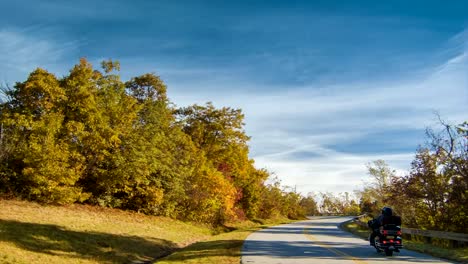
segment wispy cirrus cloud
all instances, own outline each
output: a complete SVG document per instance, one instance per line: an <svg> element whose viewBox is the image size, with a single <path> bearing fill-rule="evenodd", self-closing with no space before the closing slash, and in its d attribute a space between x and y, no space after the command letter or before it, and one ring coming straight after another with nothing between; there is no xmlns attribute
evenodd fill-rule
<svg viewBox="0 0 468 264"><path fill-rule="evenodd" d="M121 60L123 80L147 72L157 72L168 85L168 93L173 102L180 106L211 101L217 106L241 107L245 113L247 134L251 136L251 154L258 167L265 167L274 172L287 184L305 193L311 191L353 191L366 174L365 163L377 159L384 159L401 172L407 169L418 145L424 143L424 129L436 121L433 112L437 111L452 124L466 120L468 94L468 30L460 31L467 25L466 4L462 1L447 6L429 2L423 6L405 1L375 4L371 1L338 3L331 1L266 1L242 1L228 2L200 1L181 4L169 1L145 1L131 2L118 0L108 3L88 1L77 3L47 1L38 5L29 0L5 2L5 10L11 10L0 19L0 80L13 81L21 80L35 67L40 66L58 74L65 73L82 55L96 64L105 57ZM37 23L45 23L30 29L23 26Z"/></svg>
<svg viewBox="0 0 468 264"><path fill-rule="evenodd" d="M384 159L401 174L408 170L416 148L425 142L425 127L437 124L434 112L438 112L450 122L457 123L466 120L468 100L468 67L466 30L447 41L433 56L426 58L427 65L402 75L396 74L383 79L364 75L351 79L338 79L332 84L324 84L320 81L310 80L304 84L276 84L272 90L268 83L262 83L243 74L245 70L234 67L220 68L182 66L165 61L153 62L135 58L124 58L121 65L131 65L126 73L133 75L153 69L168 83L170 96L175 103L180 106L211 101L217 106L229 106L242 109L246 116L246 131L251 137L251 156L255 159L257 167L264 167L275 173L286 185L293 186L302 193L325 191L351 191L359 187L367 176L365 164L376 159ZM411 63L401 59L400 64Z"/></svg>
<svg viewBox="0 0 468 264"><path fill-rule="evenodd" d="M467 40L463 32L453 38L449 43L457 39L457 45L451 43L452 53L439 62L433 61L429 67L420 69L414 76L406 75L403 79L396 77L389 81L357 79L352 83L338 83L328 87L320 87L313 83L308 86L285 87L265 94L263 89L236 89L236 82L225 84L224 89L215 95L206 87L201 87L196 93L184 92L177 93L178 82L173 83L172 98L179 104L202 103L206 101L212 101L219 106L225 105L242 108L246 116L246 127L248 134L252 136L251 151L257 165L273 171L286 185L293 186L302 193L325 191L351 191L362 185L362 180L366 178L366 163L378 159L385 159L400 175L408 170L416 148L425 142L424 128L437 124L434 112L438 112L451 123L458 123L464 121L468 112L468 61L466 45ZM204 88L211 92L204 93Z"/></svg>
<svg viewBox="0 0 468 264"><path fill-rule="evenodd" d="M0 81L10 83L23 80L29 72L38 67L42 67L47 69L52 72L59 73L65 70L62 66L69 63L68 59L74 56L80 44L78 41L66 40L61 40L56 38L58 33L51 29L46 28L39 25L22 29L12 28L0 28L0 61Z"/></svg>

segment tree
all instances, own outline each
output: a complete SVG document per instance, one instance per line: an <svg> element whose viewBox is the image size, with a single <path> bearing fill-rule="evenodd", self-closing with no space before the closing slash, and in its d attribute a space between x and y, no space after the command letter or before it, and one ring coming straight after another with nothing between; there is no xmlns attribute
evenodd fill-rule
<svg viewBox="0 0 468 264"><path fill-rule="evenodd" d="M384 206L392 203L392 199L389 199L391 193L390 188L392 184L392 180L396 177L394 170L392 170L384 160L377 160L367 164L367 166L369 175L372 179L365 185L364 189L356 192L360 198L360 211L376 215L380 213L380 209Z"/></svg>
<svg viewBox="0 0 468 264"><path fill-rule="evenodd" d="M126 177L128 184L122 185L116 196L122 197L123 207L140 210L144 212L175 217L178 217L177 206L186 198L185 182L193 171L194 149L189 139L175 123L175 118L166 94L166 86L160 78L153 74L146 74L133 78L124 84L126 89L138 104L137 116L131 126L132 133L128 137L123 152L125 153L124 158L125 163L130 165L131 173Z"/></svg>
<svg viewBox="0 0 468 264"><path fill-rule="evenodd" d="M224 170L224 174L228 177L232 169L228 161L232 161L232 154L238 154L242 156L248 149L246 144L249 138L245 133L243 129L243 122L244 116L240 109L232 109L228 107L224 107L220 109L216 109L211 103L207 103L206 106L195 105L178 109L176 112L179 122L182 126L184 132L190 136L197 147L205 152L207 159L211 161L220 170Z"/></svg>
<svg viewBox="0 0 468 264"><path fill-rule="evenodd" d="M328 215L357 215L361 212L358 205L355 200L350 199L348 192L343 193L335 194L329 192L327 193L321 193L321 198L320 213Z"/></svg>
<svg viewBox="0 0 468 264"><path fill-rule="evenodd" d="M399 207L403 215L405 224L413 227L456 232L468 232L464 224L468 219L466 212L466 205L468 201L468 179L466 171L468 160L468 139L466 135L466 122L458 126L448 125L441 121L443 130L438 133L428 129L428 137L430 141L427 147L419 149L412 164L411 172L407 176L394 180L392 191L394 199L399 201Z"/></svg>
<svg viewBox="0 0 468 264"><path fill-rule="evenodd" d="M300 202L300 206L302 207L304 211L306 216L318 215L319 213L317 202L315 200L313 194L308 194L307 196L302 198Z"/></svg>
<svg viewBox="0 0 468 264"><path fill-rule="evenodd" d="M14 192L23 197L41 202L54 203L70 203L88 198L88 194L82 193L82 188L77 185L77 181L81 177L83 169L81 162L82 158L80 154L71 149L62 138L64 128L63 123L65 117L61 105L67 98L63 89L55 76L42 69L38 69L31 73L25 82L16 84L13 90L8 92L11 100L2 105L1 119L3 126L2 131L5 135L5 140L10 146L14 145L15 149L4 160L6 164L2 172L4 179L8 178L7 186Z"/></svg>
<svg viewBox="0 0 468 264"><path fill-rule="evenodd" d="M252 219L259 217L262 204L262 192L264 189L264 184L267 179L270 175L268 171L264 169L257 169L251 166L248 181L245 181L242 187L242 196L239 202L247 218Z"/></svg>
<svg viewBox="0 0 468 264"><path fill-rule="evenodd" d="M138 76L124 82L119 77L120 63L111 60L102 62L100 70L96 70L86 59L82 59L64 77L58 78L43 69L34 70L26 81L17 83L12 89L5 90L0 106L0 192L44 203L56 203L63 204L79 202L133 210L145 213L203 222L218 225L237 219L268 217L279 215L298 219L305 213L300 204L303 197L297 193L281 186L279 182L268 184L264 183L271 174L265 170L255 168L253 160L249 158L248 138L243 128L244 115L241 110L225 107L218 109L208 102L205 106L194 105L176 110L167 97L167 87L159 76L151 73Z"/></svg>
<svg viewBox="0 0 468 264"><path fill-rule="evenodd" d="M183 218L194 221L209 223L216 226L223 224L227 221L235 219L234 204L236 200L236 191L232 183L225 178L222 174L211 166L203 155L203 153L199 153L196 169L187 182L186 188L187 192L187 197L182 204L184 209Z"/></svg>
<svg viewBox="0 0 468 264"><path fill-rule="evenodd" d="M279 179L275 177L269 179L269 183L264 186L261 195L260 199L261 201L258 214L258 217L265 219L272 218L281 217L281 216L290 218L291 219L300 219L305 217L305 212L304 208L300 206L300 202L303 197L298 193L294 191L290 188L281 186L281 183Z"/></svg>
<svg viewBox="0 0 468 264"><path fill-rule="evenodd" d="M221 173L236 189L236 206L244 212L241 215L247 214L248 217L255 217L258 211L258 199L260 191L259 187L265 181L267 174L254 168L253 161L249 159L247 141L249 138L245 133L243 129L243 120L244 116L240 109L232 109L228 107L224 107L220 109L216 109L210 102L203 106L195 105L178 109L176 112L178 119L178 123L186 134L190 136L196 147L201 150L208 163Z"/></svg>

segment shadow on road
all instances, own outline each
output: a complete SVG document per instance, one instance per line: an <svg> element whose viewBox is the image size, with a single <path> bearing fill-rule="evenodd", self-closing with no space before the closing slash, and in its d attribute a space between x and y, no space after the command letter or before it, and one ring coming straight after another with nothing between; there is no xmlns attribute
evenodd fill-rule
<svg viewBox="0 0 468 264"><path fill-rule="evenodd" d="M347 233L342 232L338 228L338 223L327 223L317 222L319 223L311 222L301 222L297 224L284 225L273 227L266 229L257 231L261 233L284 234L295 234L304 232L325 235L331 235L348 236L346 237L352 236Z"/></svg>
<svg viewBox="0 0 468 264"><path fill-rule="evenodd" d="M258 231L259 234L264 234L270 239L266 240L247 240L244 245L242 255L246 257L253 256L269 256L273 258L315 259L338 259L349 260L355 258L373 262L387 262L390 260L406 261L416 263L429 263L437 261L428 256L403 249L401 253L397 253L392 257L388 257L381 253L377 253L374 248L370 247L367 241L364 241L338 228L339 223L326 223L319 221L308 221L274 227ZM302 237L302 241L297 241L293 242L286 239L287 235L292 235L294 234L299 235L308 234L309 240ZM285 237L285 241L280 239Z"/></svg>
<svg viewBox="0 0 468 264"><path fill-rule="evenodd" d="M312 259L336 259L349 260L354 258L361 259L365 261L380 262L387 262L393 258L394 259L400 261L406 261L416 263L430 263L435 261L431 258L408 255L407 256L404 250L398 255L391 257L387 257L382 253L377 253L374 249L369 246L363 246L358 244L348 243L333 243L322 241L294 242L294 243L283 241L248 241L248 245L244 245L243 256L266 256L274 258ZM346 254L338 254L327 249L327 246Z"/></svg>

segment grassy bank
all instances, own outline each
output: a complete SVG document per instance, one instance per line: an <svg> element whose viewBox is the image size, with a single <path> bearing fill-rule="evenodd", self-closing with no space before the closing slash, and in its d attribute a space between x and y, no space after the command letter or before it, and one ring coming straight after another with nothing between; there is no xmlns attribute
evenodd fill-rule
<svg viewBox="0 0 468 264"><path fill-rule="evenodd" d="M96 207L75 205L66 207L50 206L42 206L37 204L22 201L0 200L0 263L123 263L141 259L153 259L169 254L179 248L198 240L210 237L212 232L209 228L189 224L162 217L155 217L134 213Z"/></svg>
<svg viewBox="0 0 468 264"><path fill-rule="evenodd" d="M231 263L239 263L240 249L243 239L252 231L260 228L261 224L249 222L240 223L218 230L196 224L186 223L163 217L149 216L137 213L111 209L79 205L65 206L44 206L29 202L8 200L0 200L0 263L133 263L151 263L160 258L175 253L163 261L174 263ZM228 230L235 230L231 232L224 232Z"/></svg>
<svg viewBox="0 0 468 264"><path fill-rule="evenodd" d="M447 259L457 261L463 263L468 263L468 248L446 248L424 243L419 241L413 241L408 239L404 239L404 248L428 254L433 256ZM352 222L348 222L342 225L343 229L360 237L367 239L369 235L369 229L360 226Z"/></svg>
<svg viewBox="0 0 468 264"><path fill-rule="evenodd" d="M249 222L242 225L238 225L234 231L213 236L207 240L195 243L167 257L156 262L159 264L179 264L183 263L196 264L240 264L241 248L246 237L252 232L268 226L292 222L291 220L285 219L275 219L267 222L259 223L255 223Z"/></svg>

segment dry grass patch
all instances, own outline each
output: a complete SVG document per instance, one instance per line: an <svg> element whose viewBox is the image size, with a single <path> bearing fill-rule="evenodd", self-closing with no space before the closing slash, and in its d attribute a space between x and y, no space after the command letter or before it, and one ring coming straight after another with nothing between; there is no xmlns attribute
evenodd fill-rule
<svg viewBox="0 0 468 264"><path fill-rule="evenodd" d="M234 231L217 235L210 238L204 241L198 242L191 245L176 252L171 255L160 260L154 263L163 264L179 264L183 263L196 264L236 264L240 263L241 251L242 246L246 237L254 231L274 225L289 223L294 221L282 218L280 219L269 220L265 222L261 221L251 222L245 222L234 224L231 227Z"/></svg>
<svg viewBox="0 0 468 264"><path fill-rule="evenodd" d="M64 207L60 206L42 206L37 204L22 201L0 200L0 263L126 263L136 260L151 260L169 254L175 250L196 241L210 237L213 230L206 227L198 226L162 217L147 216L142 214L89 206L75 205Z"/></svg>
<svg viewBox="0 0 468 264"><path fill-rule="evenodd" d="M132 212L81 205L61 206L44 206L30 202L0 199L0 263L46 263L50 264L61 263L133 263L151 263L164 256L170 255L156 263L217 263L239 263L241 247L245 238L252 232L268 225L292 222L286 219L262 220L251 222L235 223L216 230L198 225L177 221L162 217L149 216ZM215 232L219 234L213 236Z"/></svg>

